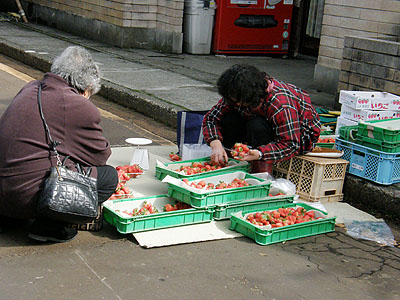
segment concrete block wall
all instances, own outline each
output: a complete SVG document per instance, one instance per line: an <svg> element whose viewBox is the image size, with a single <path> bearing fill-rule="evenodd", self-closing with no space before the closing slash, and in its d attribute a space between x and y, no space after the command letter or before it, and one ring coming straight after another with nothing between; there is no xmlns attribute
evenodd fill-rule
<svg viewBox="0 0 400 300"><path fill-rule="evenodd" d="M400 43L383 38L377 39L373 38L353 37L349 36L344 38L344 43L343 58L341 64L341 70L339 78L338 91L343 90L370 91L368 90L387 92L400 95Z"/></svg>
<svg viewBox="0 0 400 300"><path fill-rule="evenodd" d="M397 41L400 35L400 1L394 0L325 0L323 21L318 59L315 69L314 80L321 85L321 89L327 92L336 93L341 68L345 36L353 36L373 38L382 38Z"/></svg>
<svg viewBox="0 0 400 300"><path fill-rule="evenodd" d="M68 1L60 0L25 0L24 2L33 4L35 6L36 16L53 25L62 29L66 30L71 23L76 30L79 23L85 23L77 32L88 37L88 30L94 39L99 40L118 46L123 47L155 48L166 52L181 53L183 35L182 31L184 0L72 0ZM95 31L87 29L87 27L91 20L95 27L100 28L104 35L109 36L109 40L96 36ZM58 19L50 16L54 13L58 15ZM106 28L113 34L106 34ZM79 22L79 18L85 19Z"/></svg>

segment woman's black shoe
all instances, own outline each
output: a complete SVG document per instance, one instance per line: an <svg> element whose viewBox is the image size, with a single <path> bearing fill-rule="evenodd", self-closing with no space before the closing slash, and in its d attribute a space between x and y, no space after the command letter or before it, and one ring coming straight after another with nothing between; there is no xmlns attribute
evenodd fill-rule
<svg viewBox="0 0 400 300"><path fill-rule="evenodd" d="M51 221L49 220L35 220L32 224L29 232L28 237L35 240L45 242L66 242L70 241L75 238L78 232L77 230L72 228L68 228L65 224Z"/></svg>

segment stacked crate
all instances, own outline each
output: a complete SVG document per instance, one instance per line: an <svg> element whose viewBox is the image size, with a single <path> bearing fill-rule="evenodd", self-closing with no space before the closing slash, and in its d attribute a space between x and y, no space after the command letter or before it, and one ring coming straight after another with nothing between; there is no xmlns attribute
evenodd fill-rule
<svg viewBox="0 0 400 300"><path fill-rule="evenodd" d="M336 147L344 152L343 158L349 161L349 165L347 171L351 174L370 180L376 183L388 185L400 182L400 119L391 119L389 120L383 120L367 122L361 121L356 126L342 127L339 131L340 137L336 139Z"/></svg>
<svg viewBox="0 0 400 300"><path fill-rule="evenodd" d="M340 91L339 102L342 104L341 109L341 113L337 120L336 130L335 134L338 135L341 127L346 126L353 126L357 125L359 121L364 121L383 120L396 118L400 118L400 97L389 93L370 91L345 91Z"/></svg>
<svg viewBox="0 0 400 300"><path fill-rule="evenodd" d="M288 160L279 162L274 165L273 172L274 177L287 179L296 185L296 192L302 199L313 202L319 201L322 203L340 201L344 198L342 193L345 175L348 162L347 160L335 158L326 158L301 155Z"/></svg>

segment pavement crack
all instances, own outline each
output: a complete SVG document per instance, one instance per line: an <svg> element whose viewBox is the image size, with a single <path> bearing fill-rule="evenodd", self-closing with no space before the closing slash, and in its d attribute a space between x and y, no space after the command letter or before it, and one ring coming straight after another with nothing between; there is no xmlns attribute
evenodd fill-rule
<svg viewBox="0 0 400 300"><path fill-rule="evenodd" d="M89 264L86 259L83 255L79 250L75 250L75 253L81 260L92 273L98 278L100 282L108 288L114 294L117 299L122 300L122 299L110 285L106 282L105 277L101 278L97 273Z"/></svg>
<svg viewBox="0 0 400 300"><path fill-rule="evenodd" d="M359 279L364 277L371 278L379 277L383 274L388 272L387 268L391 269L395 271L400 271L400 265L397 264L399 256L389 248L373 244L371 241L365 241L353 238L347 241L341 238L347 234L340 232L335 232L325 235L319 235L300 243L294 242L282 246L282 249L289 252L294 252L301 256L306 257L309 262L316 266L317 270L320 272L333 275L339 283L344 279ZM326 256L334 256L338 258L334 260L340 265L345 265L347 270L351 269L347 275L345 271L340 276L333 271L338 266L334 264L330 265L324 262L329 261L322 258Z"/></svg>

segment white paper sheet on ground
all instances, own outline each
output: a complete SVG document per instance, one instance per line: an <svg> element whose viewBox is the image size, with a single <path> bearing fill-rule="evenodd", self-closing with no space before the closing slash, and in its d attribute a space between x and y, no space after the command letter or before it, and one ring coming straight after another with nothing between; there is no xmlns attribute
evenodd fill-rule
<svg viewBox="0 0 400 300"><path fill-rule="evenodd" d="M345 220L368 221L376 221L380 220L373 216L358 209L346 203L342 202L328 202L323 204L320 202L313 202L307 201L300 199L294 201L294 203L298 202L307 204L311 206L326 212L328 213L328 217L336 217L336 224L343 224Z"/></svg>
<svg viewBox="0 0 400 300"><path fill-rule="evenodd" d="M244 236L241 234L229 229L230 224L230 220L224 220L222 221L212 221L208 223L199 224L163 229L137 233L133 234L140 246L147 248L159 247L166 246L189 243L214 240L234 238Z"/></svg>
<svg viewBox="0 0 400 300"><path fill-rule="evenodd" d="M368 221L378 221L380 220L371 215L360 210L352 206L347 203L339 202L329 202L323 204L328 212L328 217L332 217L336 216L336 224L340 224L344 223L344 220Z"/></svg>

